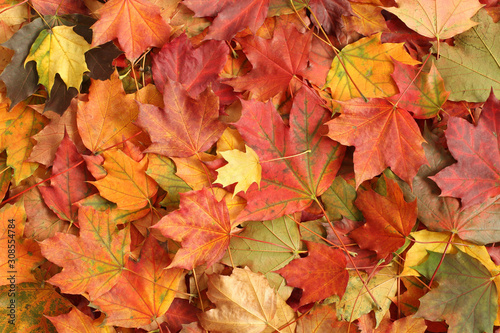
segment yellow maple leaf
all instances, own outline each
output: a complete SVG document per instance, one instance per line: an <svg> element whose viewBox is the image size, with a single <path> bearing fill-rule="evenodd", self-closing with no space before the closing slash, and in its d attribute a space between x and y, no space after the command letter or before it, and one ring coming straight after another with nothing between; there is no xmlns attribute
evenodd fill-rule
<svg viewBox="0 0 500 333"><path fill-rule="evenodd" d="M42 30L32 46L29 54L25 61L25 64L30 61L36 61L39 78L39 83L46 86L49 94L55 81L56 74L59 74L62 80L66 83L67 87L74 87L79 90L82 80L83 73L89 70L86 63L84 53L90 49L90 44L86 42L84 38L74 32L72 27L66 26L57 26L49 30Z"/></svg>
<svg viewBox="0 0 500 333"><path fill-rule="evenodd" d="M386 97L391 96L399 92L394 80L390 77L394 70L394 65L391 57L404 64L415 65L421 63L413 58L404 50L404 43L381 43L381 33L369 37L363 38L356 42L346 46L333 61L327 76L326 86L331 88L331 93L334 100L344 101L358 97L362 97L353 83L354 80L357 87L363 94L366 98ZM338 58L342 59L345 69L340 62Z"/></svg>
<svg viewBox="0 0 500 333"><path fill-rule="evenodd" d="M215 182L223 185L224 187L234 183L237 183L233 196L242 191L246 192L252 183L256 182L260 186L262 168L259 162L259 158L253 149L245 145L246 152L243 152L237 149L219 152L228 163L228 164L218 169L218 176Z"/></svg>

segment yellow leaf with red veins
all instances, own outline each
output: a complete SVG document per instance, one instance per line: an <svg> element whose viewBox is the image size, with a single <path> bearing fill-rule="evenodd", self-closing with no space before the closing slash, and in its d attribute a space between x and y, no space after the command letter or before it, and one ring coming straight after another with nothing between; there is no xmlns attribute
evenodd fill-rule
<svg viewBox="0 0 500 333"><path fill-rule="evenodd" d="M150 201L149 199L156 194L158 187L157 183L146 174L148 159L144 158L139 162L135 161L120 150L112 150L103 153L104 159L103 167L107 171L107 175L103 178L91 183L97 187L102 197L117 204L118 209L131 210L138 210L147 206Z"/></svg>
<svg viewBox="0 0 500 333"><path fill-rule="evenodd" d="M384 9L398 16L409 28L426 37L433 38L440 40L448 39L469 29L478 24L470 19L483 5L477 0L397 0L398 7L388 7Z"/></svg>
<svg viewBox="0 0 500 333"><path fill-rule="evenodd" d="M9 285L12 283L17 284L25 282L37 282L31 272L38 264L44 260L40 252L39 246L37 242L31 239L24 238L24 228L26 217L23 201L18 201L15 205L7 204L0 210L0 285Z"/></svg>
<svg viewBox="0 0 500 333"><path fill-rule="evenodd" d="M137 117L139 111L133 95L126 95L117 73L116 72L111 75L110 80L101 81L99 80L91 80L91 84L87 102L81 101L79 102L77 114L77 125L84 144L87 148L93 152L99 152L134 136L130 141L135 143L140 141L146 144L149 142L146 135L136 135L142 130L133 123Z"/></svg>
<svg viewBox="0 0 500 333"><path fill-rule="evenodd" d="M363 38L354 43L350 44L343 48L338 57L335 57L328 73L326 86L330 88L333 99L344 101L358 97L362 97L358 90L359 89L365 97L387 97L398 93L398 88L391 76L394 70L394 65L391 57L402 63L412 65L419 64L419 61L415 60L405 51L403 43L381 43L381 33L372 36ZM339 57L345 66L345 70L339 59Z"/></svg>
<svg viewBox="0 0 500 333"><path fill-rule="evenodd" d="M24 179L30 176L38 167L37 163L26 162L33 148L33 142L30 137L37 133L45 126L46 122L45 118L23 103L19 103L9 113L8 106L4 104L0 105L0 150L7 150L7 166L14 168L14 184L17 184Z"/></svg>
<svg viewBox="0 0 500 333"><path fill-rule="evenodd" d="M28 56L25 61L25 64L30 61L36 61L39 79L39 83L45 86L49 94L55 82L56 74L59 74L61 78L66 84L68 88L73 87L79 90L83 79L83 73L89 71L85 59L85 54L90 48L90 46L83 37L74 32L73 27L65 26L57 26L47 30L42 30L32 46Z"/></svg>
<svg viewBox="0 0 500 333"><path fill-rule="evenodd" d="M103 44L114 39L116 39L120 48L124 51L127 58L131 60L135 60L145 51L150 47L162 47L168 40L170 33L170 28L163 20L160 14L160 8L148 1L144 0L112 0L107 2L98 12L101 16L97 22L92 26L93 34L93 47Z"/></svg>

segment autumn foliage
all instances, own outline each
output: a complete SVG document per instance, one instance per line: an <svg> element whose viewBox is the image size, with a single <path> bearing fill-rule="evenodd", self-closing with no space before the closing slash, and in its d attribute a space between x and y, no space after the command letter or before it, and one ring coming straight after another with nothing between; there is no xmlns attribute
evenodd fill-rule
<svg viewBox="0 0 500 333"><path fill-rule="evenodd" d="M0 316L0 332L252 332L308 333L313 332L441 332L494 333L500 324L500 159L500 1L489 0L23 0L0 2Z"/></svg>

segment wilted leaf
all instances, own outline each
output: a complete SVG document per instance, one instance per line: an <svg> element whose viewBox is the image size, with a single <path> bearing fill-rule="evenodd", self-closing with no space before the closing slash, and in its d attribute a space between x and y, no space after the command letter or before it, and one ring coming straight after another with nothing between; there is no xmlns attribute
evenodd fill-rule
<svg viewBox="0 0 500 333"><path fill-rule="evenodd" d="M38 87L38 76L35 63L29 63L25 65L25 60L30 50L31 46L45 26L45 23L39 18L26 25L12 36L3 46L16 51L10 62L0 76L1 80L4 81L7 87L7 97L12 101L11 108L34 93Z"/></svg>

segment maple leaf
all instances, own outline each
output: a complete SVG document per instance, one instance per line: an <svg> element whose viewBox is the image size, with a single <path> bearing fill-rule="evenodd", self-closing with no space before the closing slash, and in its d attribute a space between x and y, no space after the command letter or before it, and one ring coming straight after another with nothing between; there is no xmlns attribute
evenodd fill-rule
<svg viewBox="0 0 500 333"><path fill-rule="evenodd" d="M380 32L388 32L389 30L383 15L381 14L382 9L375 4L371 3L358 3L354 2L350 4L354 15L350 16L344 16L343 18L347 31L352 30L356 31L362 35L367 36Z"/></svg>
<svg viewBox="0 0 500 333"><path fill-rule="evenodd" d="M50 186L38 187L46 204L62 219L72 222L76 222L78 208L72 204L90 195L93 191L92 187L87 181L92 178L83 163L83 159L77 151L75 146L66 133L56 153L54 164L52 170L52 175L61 174L53 178L52 177Z"/></svg>
<svg viewBox="0 0 500 333"><path fill-rule="evenodd" d="M317 18L318 22L314 21L314 23L317 27L319 23L324 28L327 33L331 34L335 34L338 36L341 32L344 25L342 20L342 16L350 16L354 14L349 1L345 0L309 0L309 6L312 12L314 12Z"/></svg>
<svg viewBox="0 0 500 333"><path fill-rule="evenodd" d="M335 306L332 304L326 304L322 305L316 304L305 316L301 316L297 322L297 326L296 333L308 333L312 332L319 333L329 333L333 332L340 333L345 333L356 332L358 331L352 324L349 330L349 323L344 321L337 320Z"/></svg>
<svg viewBox="0 0 500 333"><path fill-rule="evenodd" d="M405 51L402 43L380 43L381 34L379 33L370 37L366 37L344 47L339 54L333 61L327 77L326 86L332 90L332 99L344 101L358 97L361 97L360 91L365 97L385 97L395 95L398 91L396 85L391 77L394 67L391 57L402 63L410 65L417 65L419 62L415 60ZM345 66L345 70L341 64L339 58L341 59ZM356 88L353 83L355 83L360 92ZM346 74L349 73L350 77Z"/></svg>
<svg viewBox="0 0 500 333"><path fill-rule="evenodd" d="M159 7L148 1L142 0L110 0L97 12L101 15L98 21L92 26L93 34L92 47L117 39L120 49L124 51L126 56L130 60L135 60L149 47L162 47L168 39L171 29L163 20L160 14Z"/></svg>
<svg viewBox="0 0 500 333"><path fill-rule="evenodd" d="M460 35L456 36L454 46L450 46L445 43L440 43L433 46L434 53L439 49L439 58L436 62L436 66L443 78L445 83L446 89L450 91L449 99L453 101L465 100L471 102L483 102L487 100L492 88L498 96L500 93L500 84L498 78L500 75L500 69L498 55L500 52L500 23L494 23L492 19L484 10L480 10L474 18L482 23L481 24Z"/></svg>
<svg viewBox="0 0 500 333"><path fill-rule="evenodd" d="M153 55L153 76L157 87L160 91L164 91L165 80L168 79L181 83L185 90L189 93L191 97L196 97L207 88L209 84L217 79L227 60L227 55L229 50L225 42L221 41L208 41L201 44L198 48L194 48L191 42L184 33L171 42L164 45L158 53Z"/></svg>
<svg viewBox="0 0 500 333"><path fill-rule="evenodd" d="M161 109L156 106L147 104L140 104L140 112L136 123L147 130L151 137L153 143L145 152L168 156L183 157L188 157L209 149L218 139L222 134L226 126L218 120L219 112L218 99L210 89L204 90L197 99L191 98L181 84L167 79L164 89L164 98L165 108Z"/></svg>
<svg viewBox="0 0 500 333"><path fill-rule="evenodd" d="M464 207L483 202L488 198L500 195L500 142L498 135L500 128L500 102L492 92L487 102L485 103L477 126L472 125L464 119L453 117L448 121L448 128L445 132L449 149L454 157L459 162L446 168L431 178L437 183L442 190L441 196L451 196L461 198Z"/></svg>
<svg viewBox="0 0 500 333"><path fill-rule="evenodd" d="M438 197L439 191L433 183L415 178L414 184L414 191L417 196L418 204L418 217L421 222L425 224L428 229L434 231L449 231L459 236L460 238L474 242L478 244L485 244L500 241L496 231L499 225L498 216L500 200L500 196L487 199L480 203L464 207L460 207L459 200L451 197Z"/></svg>
<svg viewBox="0 0 500 333"><path fill-rule="evenodd" d="M277 330L288 323L291 330L295 329L296 324L292 323L295 318L294 312L275 292L262 274L255 273L248 269L235 268L230 276L215 275L209 276L207 296L217 307L200 315L200 322L205 329L226 332L238 332L243 329L249 333L259 333L269 329Z"/></svg>
<svg viewBox="0 0 500 333"><path fill-rule="evenodd" d="M7 105L4 104L0 105L0 150L6 150L7 154L7 166L11 167L14 171L13 183L18 183L29 176L38 168L38 164L26 161L32 150L34 144L30 138L41 130L47 122L44 117L31 108L22 103L20 103L13 108L9 113L7 110Z"/></svg>
<svg viewBox="0 0 500 333"><path fill-rule="evenodd" d="M0 76L1 80L4 81L7 87L7 96L11 101L11 108L34 93L38 87L38 75L36 69L36 64L32 62L25 64L25 60L30 50L31 46L38 36L39 33L45 28L45 24L40 17L27 24L13 35L9 40L1 45L5 47L14 50L15 54Z"/></svg>
<svg viewBox="0 0 500 333"><path fill-rule="evenodd" d="M385 7L384 9L396 15L410 28L422 35L431 38L436 37L438 41L450 38L469 29L478 23L470 20L483 5L477 0L409 0L397 0L398 7Z"/></svg>
<svg viewBox="0 0 500 333"><path fill-rule="evenodd" d="M148 159L144 158L138 162L129 157L122 150L111 150L103 153L104 161L103 167L107 171L107 175L103 178L90 183L96 186L103 197L111 201L116 203L119 209L132 210L138 210L147 206L150 202L150 198L156 194L158 187L155 181L146 175Z"/></svg>
<svg viewBox="0 0 500 333"><path fill-rule="evenodd" d="M208 4L206 1L194 0L188 0L183 2L187 7L194 11L196 16L200 17L207 16L216 16L209 29L205 39L229 40L240 31L248 27L254 34L262 24L267 16L269 4L269 0L254 0L242 1L220 0L212 1Z"/></svg>
<svg viewBox="0 0 500 333"><path fill-rule="evenodd" d="M159 203L167 208L172 206L177 208L180 201L180 193L191 191L191 187L182 180L182 179L175 175L176 169L175 164L168 158L160 155L152 154L147 154L149 162L146 174L156 181L160 187L168 192L168 196Z"/></svg>
<svg viewBox="0 0 500 333"><path fill-rule="evenodd" d="M399 187L396 182L384 176L383 176L386 186L386 192L384 196L371 189L367 191L362 191L357 194L356 205L363 213L366 223L362 226L352 231L350 235L361 247L375 251L379 259L385 258L405 244L406 238L410 233L417 219L417 201L409 203L405 201L402 190Z"/></svg>
<svg viewBox="0 0 500 333"><path fill-rule="evenodd" d="M0 326L6 332L56 332L54 327L45 316L57 316L68 312L72 305L66 298L56 291L54 287L47 283L21 283L16 286L16 298L9 297L9 290L10 286L0 286ZM9 306L12 299L16 300L15 315L15 320L11 319Z"/></svg>
<svg viewBox="0 0 500 333"><path fill-rule="evenodd" d="M174 299L165 315L166 323L171 332L177 332L181 330L184 325L189 323L198 321L198 316L202 311L194 306L187 299L174 298Z"/></svg>
<svg viewBox="0 0 500 333"><path fill-rule="evenodd" d="M0 209L0 216L1 220L0 231L0 250L2 251L0 255L0 285L7 285L26 282L35 282L36 280L32 273L32 271L39 263L43 261L38 244L33 239L26 239L23 237L26 218L23 201L20 201L13 205L7 204Z"/></svg>
<svg viewBox="0 0 500 333"><path fill-rule="evenodd" d="M40 243L43 256L63 268L62 272L58 273L47 281L52 284L61 288L64 293L82 294L87 291L91 299L95 299L110 290L117 282L125 266L125 260L128 256L130 244L129 228L119 231L115 228L115 224L110 220L110 216L107 211L99 212L89 207L80 207L78 214L78 219L80 227L80 236L60 233Z"/></svg>
<svg viewBox="0 0 500 333"><path fill-rule="evenodd" d="M83 142L86 147L94 153L102 151L123 141L123 138L129 138L138 134L141 129L132 123L136 120L139 111L136 103L131 95L126 95L123 89L122 83L116 72L107 81L91 80L91 85L89 90L88 101L79 101L77 113L77 126ZM148 142L147 137L138 135L130 140L132 142Z"/></svg>
<svg viewBox="0 0 500 333"><path fill-rule="evenodd" d="M50 119L50 123L45 126L42 130L33 136L32 136L37 142L34 146L27 161L32 162L36 162L48 166L52 166L58 148L66 133L77 148L78 152L82 153L85 149L77 127L76 116L76 103L75 103L61 116L54 112L50 111L44 112L44 116Z"/></svg>
<svg viewBox="0 0 500 333"><path fill-rule="evenodd" d="M241 91L250 90L253 94L253 98L257 99L261 101L266 101L281 92L287 90L292 80L306 68L312 36L312 32L303 34L298 31L291 25L284 25L280 21L274 31L274 36L270 39L266 39L256 36L251 35L237 40L242 46L245 53L253 67L252 71L245 75L224 82L230 85L237 91Z"/></svg>
<svg viewBox="0 0 500 333"><path fill-rule="evenodd" d="M76 14L88 14L88 10L85 5L85 3L77 2L70 0L33 0L32 6L41 14L44 15L53 15Z"/></svg>
<svg viewBox="0 0 500 333"><path fill-rule="evenodd" d="M252 220L267 220L272 219L301 210L307 207L330 186L339 168L345 150L337 143L325 138L326 129L323 125L329 116L326 110L321 106L317 96L303 87L295 97L290 116L290 129L286 126L277 111L269 102L265 104L257 101L241 101L243 106L243 115L235 125L247 144L256 151L262 166L262 178L260 190L251 187L247 192L247 205L238 218L239 221Z"/></svg>
<svg viewBox="0 0 500 333"><path fill-rule="evenodd" d="M351 322L359 318L364 314L374 311L377 325L381 322L382 319L389 309L392 302L390 298L396 294L398 287L398 277L396 270L393 266L387 266L381 270L367 282L367 275L363 273L362 276L371 292L377 301L380 308L374 303L372 298L367 292L360 279L351 272L349 282L343 297L337 305L337 317Z"/></svg>
<svg viewBox="0 0 500 333"><path fill-rule="evenodd" d="M57 26L47 30L42 30L37 38L31 47L29 54L24 63L36 60L39 79L38 82L46 87L50 93L54 84L56 74L58 74L68 87L73 87L79 90L82 80L83 73L89 70L86 64L84 55L90 48L90 46L83 37L74 32L73 28L68 26Z"/></svg>
<svg viewBox="0 0 500 333"><path fill-rule="evenodd" d="M227 265L233 264L237 266L248 267L253 271L263 273L266 277L272 287L276 288L279 295L284 299L289 298L292 288L285 285L284 278L272 271L282 268L297 257L301 246L301 237L297 223L287 215L271 221L252 221L245 223L243 231L236 237L232 237L230 241L228 252L220 261Z"/></svg>
<svg viewBox="0 0 500 333"><path fill-rule="evenodd" d="M165 314L174 298L180 282L184 275L182 269L174 268L165 269L171 262L169 255L151 234L145 241L141 251L141 255L138 262L129 259L126 263L124 269L117 282L107 293L92 301L94 305L107 314L105 325L118 325L122 327L142 327L148 325L156 329L162 321L161 317Z"/></svg>
<svg viewBox="0 0 500 333"><path fill-rule="evenodd" d="M354 204L356 197L356 191L354 186L350 182L348 183L343 177L339 176L334 179L334 180L331 186L322 194L321 199L325 207L325 210L329 219L333 221L342 219L342 216L355 221L360 221L364 218L361 212Z"/></svg>
<svg viewBox="0 0 500 333"><path fill-rule="evenodd" d="M205 263L209 267L222 258L229 244L232 231L235 226L229 219L229 214L225 200L219 201L213 195L209 189L205 188L199 191L193 191L180 194L180 209L165 216L155 225L151 228L157 229L166 237L181 242L181 248L177 253L169 267L180 267L190 270L197 266Z"/></svg>
<svg viewBox="0 0 500 333"><path fill-rule="evenodd" d="M218 176L215 182L223 185L224 187L237 182L233 196L242 191L246 192L252 183L257 183L260 189L260 184L262 168L259 163L259 159L254 150L247 146L245 146L246 151L244 152L237 149L219 152L222 156L228 163L228 164L218 169L217 168Z"/></svg>
<svg viewBox="0 0 500 333"><path fill-rule="evenodd" d="M446 320L450 327L449 332L493 332L493 323L495 319L498 305L498 299L497 290L490 272L477 260L460 251L455 254L448 254L442 259L442 254L434 252L429 252L429 258L425 263L414 268L428 278L433 276L441 259L442 262L435 276L436 281L440 284L420 299L421 305L415 316L422 317L432 321Z"/></svg>
<svg viewBox="0 0 500 333"><path fill-rule="evenodd" d="M328 136L344 145L353 145L357 148L354 153L354 168L357 188L364 181L370 179L379 174L387 167L391 167L392 171L409 184L419 169L427 161L421 144L425 142L416 123L408 112L396 106L384 99L370 99L368 103L359 98L346 102L342 102L342 114L338 117L327 122L329 129Z"/></svg>
<svg viewBox="0 0 500 333"><path fill-rule="evenodd" d="M94 320L85 314L77 308L73 307L70 312L66 314L62 314L58 316L46 316L47 320L48 318L56 328L58 333L86 332L91 333L113 333L114 331L112 328L104 326L103 328L99 326L103 323L98 319Z"/></svg>
<svg viewBox="0 0 500 333"><path fill-rule="evenodd" d="M415 118L423 119L435 117L447 99L450 93L445 90L444 81L435 67L434 62L431 66L429 73L421 72L418 76L418 70L413 66L405 65L396 61L394 64L395 66L392 76L399 88L400 94L394 95L390 99L397 102L398 106L412 113Z"/></svg>
<svg viewBox="0 0 500 333"><path fill-rule="evenodd" d="M416 318L413 316L409 316L397 320L388 326L384 333L397 333L401 332L412 333L425 333L427 329L427 326L424 319L420 318Z"/></svg>
<svg viewBox="0 0 500 333"><path fill-rule="evenodd" d="M300 288L304 291L300 301L299 306L321 300L334 295L342 296L346 288L349 279L349 275L346 269L346 259L343 252L340 250L317 243L305 241L308 251L308 257L296 259L276 272L285 277L288 285Z"/></svg>

